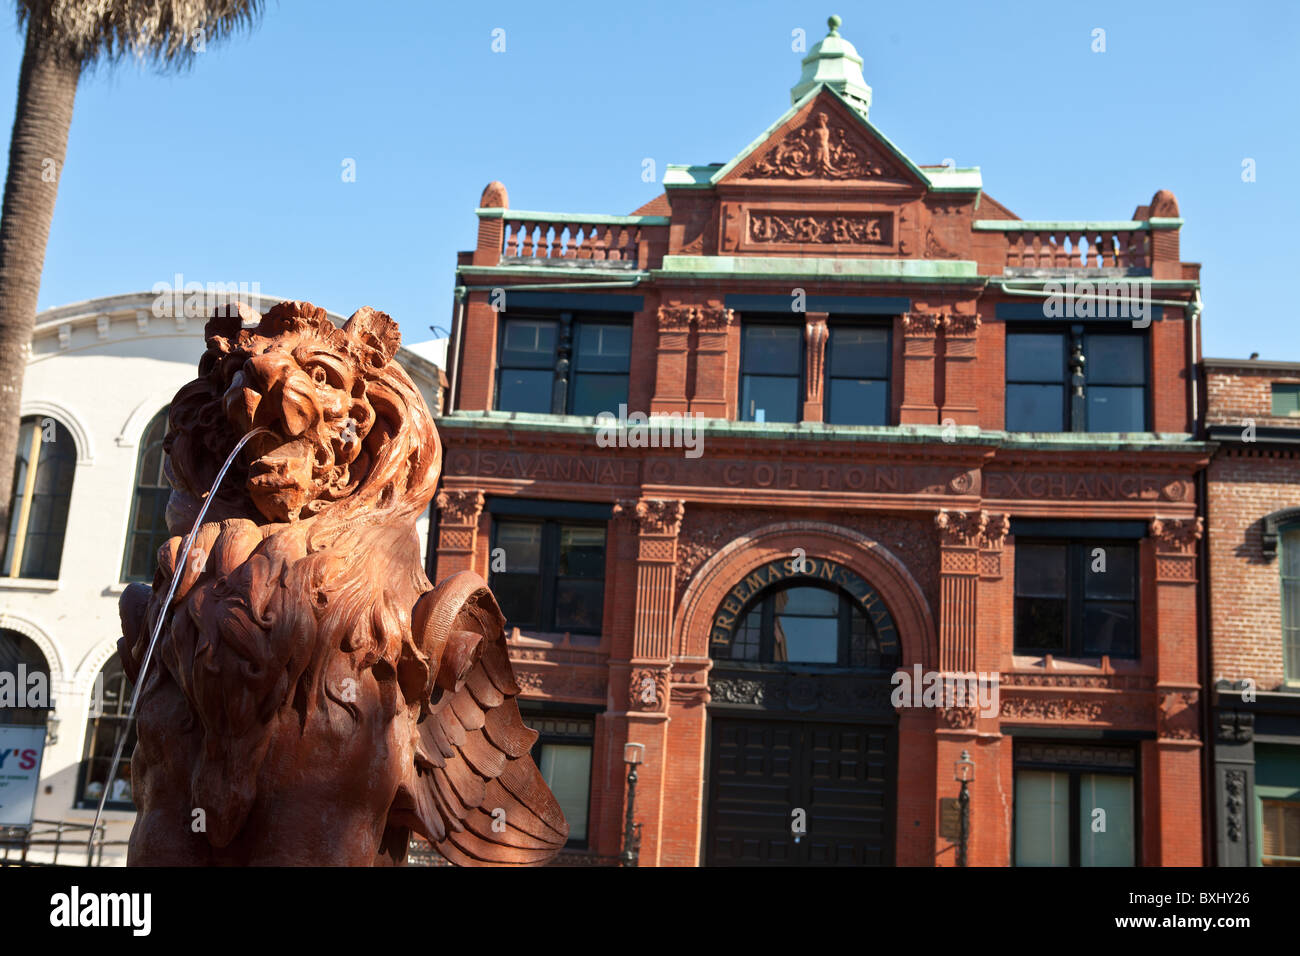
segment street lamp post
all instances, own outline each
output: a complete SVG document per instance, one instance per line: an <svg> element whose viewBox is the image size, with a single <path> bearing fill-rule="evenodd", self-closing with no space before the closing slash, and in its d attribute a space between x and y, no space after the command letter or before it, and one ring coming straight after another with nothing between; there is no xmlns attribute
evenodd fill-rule
<svg viewBox="0 0 1300 956"><path fill-rule="evenodd" d="M955 762L955 779L962 785L958 799L960 818L960 827L957 851L957 867L967 867L967 852L970 827L970 798L968 788L969 783L973 781L975 765L971 759L968 750L963 749L960 759Z"/></svg>
<svg viewBox="0 0 1300 956"><path fill-rule="evenodd" d="M635 796L637 778L637 767L642 763L644 748L644 744L634 743L626 743L624 753L624 759L629 768L627 780L628 787L627 793L624 846L620 859L624 867L637 867L639 858L639 832L640 824L634 822Z"/></svg>

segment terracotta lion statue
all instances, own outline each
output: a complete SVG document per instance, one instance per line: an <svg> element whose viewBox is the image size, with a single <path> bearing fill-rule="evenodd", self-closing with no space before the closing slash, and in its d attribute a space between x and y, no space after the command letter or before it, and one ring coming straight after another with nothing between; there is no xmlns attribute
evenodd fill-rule
<svg viewBox="0 0 1300 956"><path fill-rule="evenodd" d="M568 838L563 814L529 753L538 735L521 721L499 608L483 580L466 571L433 587L423 571L415 523L432 499L441 469L441 447L432 417L414 384L394 360L401 334L388 315L364 307L337 329L322 308L285 301L261 316L244 306L221 309L208 323L198 377L178 391L170 409L166 472L173 489L166 517L172 537L161 550L154 586L132 585L122 597L120 655L128 676L136 682L173 574L182 575L142 685L131 777L137 816L128 851L131 865L369 865L404 862L410 835L420 834L454 865L538 865L550 859ZM188 556L179 552L220 467L241 437L257 427L266 429L247 443L213 499Z"/></svg>

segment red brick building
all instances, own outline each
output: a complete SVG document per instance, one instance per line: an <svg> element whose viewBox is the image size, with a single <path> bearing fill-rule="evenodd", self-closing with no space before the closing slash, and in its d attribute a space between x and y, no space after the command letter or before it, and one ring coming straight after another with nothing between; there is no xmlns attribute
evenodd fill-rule
<svg viewBox="0 0 1300 956"><path fill-rule="evenodd" d="M476 249L460 254L452 341L436 575L472 568L488 577L517 633L511 644L543 766L574 824L574 849L611 859L622 850L627 742L643 745L635 802L642 865L844 862L952 866L959 842L956 763L970 753L969 863L976 865L1198 865L1202 862L1197 479L1211 448L1195 439L1198 266L1179 261L1179 209L1164 190L1124 221L1026 222L983 192L979 170L917 164L875 128L857 51L833 29L806 57L788 110L728 164L668 167L662 194L628 217L518 211L497 182L483 192ZM987 699L935 694L937 675L964 675Z"/></svg>
<svg viewBox="0 0 1300 956"><path fill-rule="evenodd" d="M1215 771L1212 782L1216 860L1219 865L1300 865L1300 363L1206 358L1204 368L1206 432L1219 447L1207 471L1207 528L1210 673L1214 680Z"/></svg>

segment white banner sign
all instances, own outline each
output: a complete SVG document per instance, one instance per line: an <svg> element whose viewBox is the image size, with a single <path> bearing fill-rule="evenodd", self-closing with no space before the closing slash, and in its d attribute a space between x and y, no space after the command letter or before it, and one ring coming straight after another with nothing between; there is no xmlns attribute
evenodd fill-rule
<svg viewBox="0 0 1300 956"><path fill-rule="evenodd" d="M45 725L30 726L0 725L0 826L30 827L32 820L46 731Z"/></svg>

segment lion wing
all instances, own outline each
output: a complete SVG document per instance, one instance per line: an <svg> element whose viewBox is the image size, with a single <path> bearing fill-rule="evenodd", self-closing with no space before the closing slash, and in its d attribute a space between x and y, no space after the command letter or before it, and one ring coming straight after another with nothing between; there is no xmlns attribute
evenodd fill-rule
<svg viewBox="0 0 1300 956"><path fill-rule="evenodd" d="M449 651L449 637L467 632L481 637L479 658L453 688L432 689L426 715L419 724L412 770L406 788L412 828L429 840L443 856L456 865L540 865L552 858L568 839L568 827L561 809L530 753L538 734L524 724L515 698L520 692L509 661L502 614L485 582L473 572L460 572L421 597L413 614L420 651L438 661Z"/></svg>

